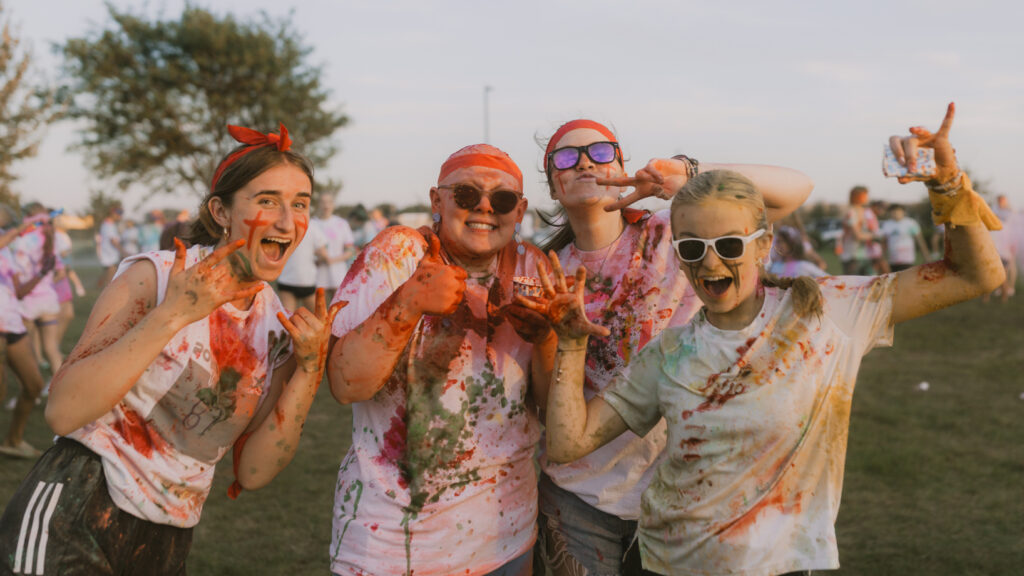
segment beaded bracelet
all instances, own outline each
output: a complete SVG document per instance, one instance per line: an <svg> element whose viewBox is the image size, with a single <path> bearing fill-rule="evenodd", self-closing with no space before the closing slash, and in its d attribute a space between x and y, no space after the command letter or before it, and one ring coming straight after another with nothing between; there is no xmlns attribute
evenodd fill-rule
<svg viewBox="0 0 1024 576"><path fill-rule="evenodd" d="M688 181L698 174L699 166L699 161L682 154L672 156L672 159L683 161L686 166L687 176Z"/></svg>
<svg viewBox="0 0 1024 576"><path fill-rule="evenodd" d="M938 184L925 183L930 192L931 191L941 194L946 194L952 196L963 189L964 173L959 169L955 175L945 182Z"/></svg>

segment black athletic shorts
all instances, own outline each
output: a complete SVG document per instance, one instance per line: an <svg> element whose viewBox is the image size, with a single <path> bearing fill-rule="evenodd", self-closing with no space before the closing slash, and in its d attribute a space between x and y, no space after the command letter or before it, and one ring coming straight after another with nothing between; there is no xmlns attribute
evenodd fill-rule
<svg viewBox="0 0 1024 576"><path fill-rule="evenodd" d="M301 300L314 294L316 290L316 286L295 286L278 282L277 285L279 291L289 292L296 297L294 298Z"/></svg>
<svg viewBox="0 0 1024 576"><path fill-rule="evenodd" d="M16 343L27 335L26 331L21 333L2 333L3 337L8 345L12 345Z"/></svg>
<svg viewBox="0 0 1024 576"><path fill-rule="evenodd" d="M102 575L186 575L186 557L191 546L192 530L142 520L119 509L110 498L100 457L81 444L61 437L39 460L8 503L0 522L0 575L60 575L69 576Z"/></svg>

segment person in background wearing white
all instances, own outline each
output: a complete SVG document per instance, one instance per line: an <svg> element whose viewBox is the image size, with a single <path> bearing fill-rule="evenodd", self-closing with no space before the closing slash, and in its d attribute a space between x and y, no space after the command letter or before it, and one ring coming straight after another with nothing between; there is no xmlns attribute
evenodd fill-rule
<svg viewBox="0 0 1024 576"><path fill-rule="evenodd" d="M277 281L277 292L283 306L290 312L297 310L300 306L309 309L313 308L315 300L317 273L316 261L326 257L327 240L319 226L310 225L304 236L285 265Z"/></svg>
<svg viewBox="0 0 1024 576"><path fill-rule="evenodd" d="M346 262L356 254L354 235L348 221L333 213L334 205L334 196L326 193L318 196L317 212L312 221L314 226L318 226L326 240L325 257L316 259L316 287L326 289L329 300L344 278L348 268Z"/></svg>
<svg viewBox="0 0 1024 576"><path fill-rule="evenodd" d="M96 237L96 249L100 265L104 268L104 272L100 276L97 284L99 288L105 287L113 277L121 258L121 242L118 224L122 217L123 211L120 204L114 204L109 209L107 215L102 222Z"/></svg>
<svg viewBox="0 0 1024 576"><path fill-rule="evenodd" d="M123 219L121 229L121 249L122 257L128 257L140 253L140 229L132 219Z"/></svg>
<svg viewBox="0 0 1024 576"><path fill-rule="evenodd" d="M161 210L152 210L145 215L144 221L139 228L139 235L140 251L145 252L156 251L160 249L160 237L163 231L165 224L165 218Z"/></svg>
<svg viewBox="0 0 1024 576"><path fill-rule="evenodd" d="M995 291L999 296L1001 302L1005 303L1014 295L1017 272L1017 263L1016 246L1014 240L1016 232L1014 228L1015 224L1015 218L1008 199L1005 195L998 195L997 200L997 205L993 212L1003 221L1003 230L995 230L991 232L993 240L1006 272L1006 278L1002 286ZM987 302L991 296L987 294L983 297L983 301Z"/></svg>
<svg viewBox="0 0 1024 576"><path fill-rule="evenodd" d="M892 204L888 210L889 218L881 223L881 234L886 247L886 253L891 271L896 272L912 267L916 262L915 244L925 258L929 253L920 226L916 220L906 215L904 207L900 204Z"/></svg>

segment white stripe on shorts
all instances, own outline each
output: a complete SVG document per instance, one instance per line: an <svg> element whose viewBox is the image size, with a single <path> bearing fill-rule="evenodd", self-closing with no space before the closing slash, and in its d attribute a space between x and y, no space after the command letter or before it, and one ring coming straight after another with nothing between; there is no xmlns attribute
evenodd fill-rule
<svg viewBox="0 0 1024 576"><path fill-rule="evenodd" d="M36 487L24 513L15 554L13 570L15 574L35 575L40 576L44 574L44 561L49 532L49 525L59 497L63 487L63 483L51 483L39 482ZM35 550L37 537L39 541L39 549ZM22 559L26 562L22 571ZM41 519L45 508L45 517Z"/></svg>

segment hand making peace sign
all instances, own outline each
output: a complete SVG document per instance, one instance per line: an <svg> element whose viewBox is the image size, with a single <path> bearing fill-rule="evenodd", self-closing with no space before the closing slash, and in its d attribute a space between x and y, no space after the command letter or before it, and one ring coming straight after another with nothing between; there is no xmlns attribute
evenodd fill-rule
<svg viewBox="0 0 1024 576"><path fill-rule="evenodd" d="M657 158L651 160L645 167L637 171L633 177L604 178L598 178L596 183L600 185L625 187L630 186L635 188L634 192L605 207L606 212L619 210L647 197L656 196L662 199L669 200L688 181L686 164L682 160Z"/></svg>

